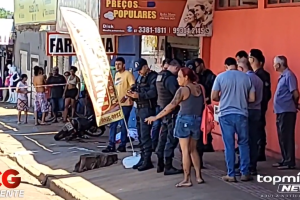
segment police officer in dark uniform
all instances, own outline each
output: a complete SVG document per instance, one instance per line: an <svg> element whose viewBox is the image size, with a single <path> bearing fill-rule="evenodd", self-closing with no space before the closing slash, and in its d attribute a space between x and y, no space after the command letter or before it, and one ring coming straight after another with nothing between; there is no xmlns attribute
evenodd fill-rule
<svg viewBox="0 0 300 200"><path fill-rule="evenodd" d="M175 109L173 112L162 118L162 122L161 133L160 132L159 142L157 147L156 152L158 159L157 170L157 174L164 171L164 175L171 175L176 174L183 173L183 170L179 170L173 167L172 163L174 155L174 149L177 147L179 140L173 136L173 132L177 113L179 109ZM177 80L177 76L178 72L182 66L181 61L173 59L169 64L168 68L163 70L158 74L157 78L156 83L158 98L157 103L161 110L165 108L172 100L176 93L179 87ZM165 163L163 162L165 157Z"/></svg>
<svg viewBox="0 0 300 200"><path fill-rule="evenodd" d="M133 166L133 169L137 169L140 171L144 171L153 168L153 165L151 161L152 150L152 146L151 133L152 125L145 124L145 119L156 114L157 94L156 86L157 72L151 71L146 60L141 58L135 64L135 71L138 71L139 75L134 86L131 90L127 92L127 96L132 99L136 102L137 110L136 117L137 115L137 128L140 142L141 152L141 159L137 164Z"/></svg>
<svg viewBox="0 0 300 200"><path fill-rule="evenodd" d="M249 56L249 61L253 70L258 77L262 80L264 85L263 90L263 98L261 104L261 118L260 131L259 131L261 135L259 142L259 154L258 161L266 161L265 149L266 143L266 134L265 130L266 122L266 112L268 107L268 103L270 100L272 95L271 92L271 85L270 74L266 71L264 70L265 58L263 55L262 51L258 49L251 49ZM259 63L255 63L251 57L253 57L257 59Z"/></svg>

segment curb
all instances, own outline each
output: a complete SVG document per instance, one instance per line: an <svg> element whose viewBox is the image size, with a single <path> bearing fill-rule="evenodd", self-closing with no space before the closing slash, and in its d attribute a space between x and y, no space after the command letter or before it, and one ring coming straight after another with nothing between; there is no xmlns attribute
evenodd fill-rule
<svg viewBox="0 0 300 200"><path fill-rule="evenodd" d="M96 186L80 177L81 179L76 181L78 181L85 186L83 187L77 187L84 191L87 187L92 189L96 193L100 195L95 198L95 196L89 197L82 194L84 193L89 194L89 192L80 192L74 188L60 180L61 178L72 177L77 177L76 174L69 173L63 170L53 170L46 166L38 163L36 163L37 167L27 163L25 158L32 159L32 155L24 155L16 156L13 151L4 144L0 142L0 152L1 152L10 159L15 162L28 173L32 176L36 178L46 187L55 193L59 196L67 200L87 200L98 199L105 196L105 200L117 200L112 196L108 196L101 194L103 190L102 190ZM20 151L27 151L22 145L22 144L8 134L1 133L0 137L0 141L5 137L5 143L11 141L13 146ZM51 171L55 173L51 174ZM60 171L62 173L56 173ZM44 173L48 171L48 173ZM71 182L74 183L74 181Z"/></svg>
<svg viewBox="0 0 300 200"><path fill-rule="evenodd" d="M14 156L10 154L11 155L6 155L8 158L15 162L29 174L34 177L38 179L42 184L55 193L59 196L67 200L89 200L88 198L79 193L75 190L67 185L61 182L58 177L54 175L50 175L50 176L45 174L41 171L37 169L33 166L28 164L23 160L21 156L19 157ZM6 154L5 147L4 149L1 145L0 150L1 153Z"/></svg>

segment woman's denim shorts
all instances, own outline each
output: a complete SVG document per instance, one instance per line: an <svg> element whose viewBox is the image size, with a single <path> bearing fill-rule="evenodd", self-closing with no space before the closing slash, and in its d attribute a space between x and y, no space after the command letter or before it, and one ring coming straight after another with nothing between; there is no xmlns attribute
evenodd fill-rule
<svg viewBox="0 0 300 200"><path fill-rule="evenodd" d="M201 122L201 118L200 116L192 115L178 115L176 121L174 131L174 137L179 138L188 138L190 137L194 139L195 140L199 140L201 135L201 129L200 131Z"/></svg>

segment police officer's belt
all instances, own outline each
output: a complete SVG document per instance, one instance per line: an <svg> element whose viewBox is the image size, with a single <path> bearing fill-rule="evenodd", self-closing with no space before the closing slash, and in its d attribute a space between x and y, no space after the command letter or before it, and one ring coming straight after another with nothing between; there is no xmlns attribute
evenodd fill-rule
<svg viewBox="0 0 300 200"><path fill-rule="evenodd" d="M137 104L137 108L149 108L150 107L150 103L148 102L138 102Z"/></svg>

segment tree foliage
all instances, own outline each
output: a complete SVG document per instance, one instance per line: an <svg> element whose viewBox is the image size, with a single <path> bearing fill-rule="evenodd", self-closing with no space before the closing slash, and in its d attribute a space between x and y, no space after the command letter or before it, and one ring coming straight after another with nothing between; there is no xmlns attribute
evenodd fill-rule
<svg viewBox="0 0 300 200"><path fill-rule="evenodd" d="M3 8L0 8L0 18L7 18L7 16L13 15L13 12L7 10Z"/></svg>

